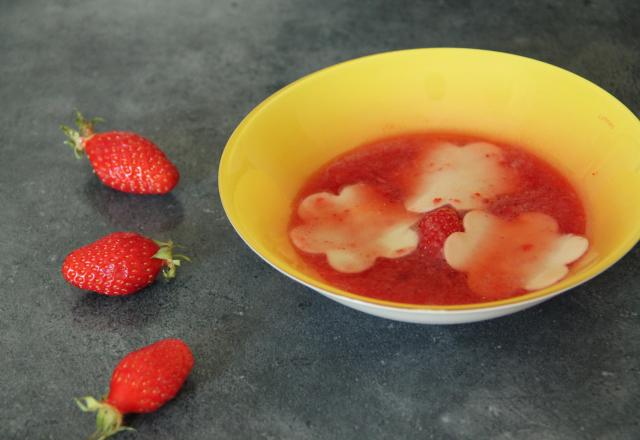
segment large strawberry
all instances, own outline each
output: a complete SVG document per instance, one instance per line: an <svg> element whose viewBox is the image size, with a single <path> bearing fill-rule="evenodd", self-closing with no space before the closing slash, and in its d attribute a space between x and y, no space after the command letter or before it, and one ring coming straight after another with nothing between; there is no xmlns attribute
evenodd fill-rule
<svg viewBox="0 0 640 440"><path fill-rule="evenodd" d="M152 240L136 233L128 232L115 232L72 252L65 258L62 267L62 275L69 283L84 290L88 290L107 295L125 295L134 293L154 282L161 269L167 279L175 277L176 267L180 265L180 259L189 260L186 256L172 253L174 244L170 241L162 242Z"/></svg>
<svg viewBox="0 0 640 440"><path fill-rule="evenodd" d="M100 401L92 397L85 397L76 400L80 408L86 412L97 412L96 420L97 428L90 440L102 440L124 430L132 429L123 425L123 415L130 413L147 413L155 411L177 395L193 366L195 358L186 343L179 339L164 339L126 355L117 365L112 375L108 394Z"/></svg>
<svg viewBox="0 0 640 440"><path fill-rule="evenodd" d="M172 190L179 181L179 172L175 166L153 142L135 133L115 131L99 133L94 133L94 124L103 120L101 118L85 119L80 112L76 112L76 121L78 131L62 124L61 128L69 139L64 142L73 148L75 154L79 159L82 152L86 152L96 174L105 185L120 191L139 194L165 194Z"/></svg>

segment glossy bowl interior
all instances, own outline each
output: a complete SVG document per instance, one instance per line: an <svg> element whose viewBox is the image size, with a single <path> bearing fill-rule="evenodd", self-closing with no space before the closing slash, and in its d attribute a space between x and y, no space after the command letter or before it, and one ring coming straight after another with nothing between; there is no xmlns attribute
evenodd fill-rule
<svg viewBox="0 0 640 440"><path fill-rule="evenodd" d="M277 92L254 109L235 130L224 151L219 170L219 188L224 209L237 232L256 253L281 272L331 298L362 311L389 318L421 323L450 323L476 321L514 312L540 302L599 274L623 256L640 237L640 121L618 100L592 83L563 69L524 57L482 50L438 48L391 52L357 59L325 69L303 78ZM302 262L289 242L287 228L293 198L309 175L336 156L365 142L402 133L423 131L460 132L524 147L556 166L573 184L581 195L588 217L587 232L592 248L567 277L551 287L508 300L452 306L410 305L377 300L350 293L327 284Z"/></svg>

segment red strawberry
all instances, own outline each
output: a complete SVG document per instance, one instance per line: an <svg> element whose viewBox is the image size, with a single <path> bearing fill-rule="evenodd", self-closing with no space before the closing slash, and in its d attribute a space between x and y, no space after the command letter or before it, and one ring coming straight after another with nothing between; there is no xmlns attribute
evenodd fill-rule
<svg viewBox="0 0 640 440"><path fill-rule="evenodd" d="M460 232L464 230L461 220L456 210L448 206L444 206L436 210L426 213L418 225L421 237L419 247L432 255L439 255L444 245L446 238L451 234L455 232Z"/></svg>
<svg viewBox="0 0 640 440"><path fill-rule="evenodd" d="M112 374L109 393L103 400L99 401L92 397L85 397L76 401L83 412L97 412L96 422L97 428L91 439L102 440L124 430L132 429L122 425L124 415L130 413L147 413L155 411L176 396L189 374L194 364L194 357L188 346L181 339L164 339L126 355L119 363Z"/></svg>
<svg viewBox="0 0 640 440"><path fill-rule="evenodd" d="M134 293L153 283L160 270L164 268L164 274L166 278L173 278L181 259L190 260L183 255L172 255L172 249L174 245L171 241L167 242L158 242L135 233L127 232L115 232L72 252L65 258L62 268L62 275L69 283L84 290L88 290L107 295L125 295Z"/></svg>
<svg viewBox="0 0 640 440"><path fill-rule="evenodd" d="M92 165L95 172L104 184L114 189L125 192L140 194L165 194L172 190L179 181L179 172L175 166L156 145L149 140L135 133L114 131L101 133L94 133L93 128L94 124L103 120L99 118L87 120L77 111L76 122L79 132L63 125L60 127L69 139L65 143L71 146L74 150L76 157L80 158L80 153L85 151Z"/></svg>

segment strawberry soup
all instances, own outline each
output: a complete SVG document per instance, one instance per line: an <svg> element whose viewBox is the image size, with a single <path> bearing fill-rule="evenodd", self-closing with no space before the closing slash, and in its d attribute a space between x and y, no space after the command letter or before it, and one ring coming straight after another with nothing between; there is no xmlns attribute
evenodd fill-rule
<svg viewBox="0 0 640 440"><path fill-rule="evenodd" d="M352 150L319 169L303 186L294 202L289 229L291 241L303 259L329 283L346 290L369 297L408 304L454 305L503 299L549 286L565 276L571 264L586 252L588 245L585 235L585 214L581 201L568 181L546 162L517 147L466 136L449 134L410 134L376 141Z"/></svg>

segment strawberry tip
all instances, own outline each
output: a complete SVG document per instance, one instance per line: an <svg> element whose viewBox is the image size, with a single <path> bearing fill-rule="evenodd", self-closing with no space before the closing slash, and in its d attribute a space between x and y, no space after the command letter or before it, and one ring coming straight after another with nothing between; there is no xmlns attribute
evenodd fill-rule
<svg viewBox="0 0 640 440"><path fill-rule="evenodd" d="M133 431L134 429L130 427L122 425L123 421L123 414L115 407L104 402L97 401L95 398L89 396L78 399L75 399L76 403L83 412L96 412L96 430L88 440L104 440L122 431Z"/></svg>

